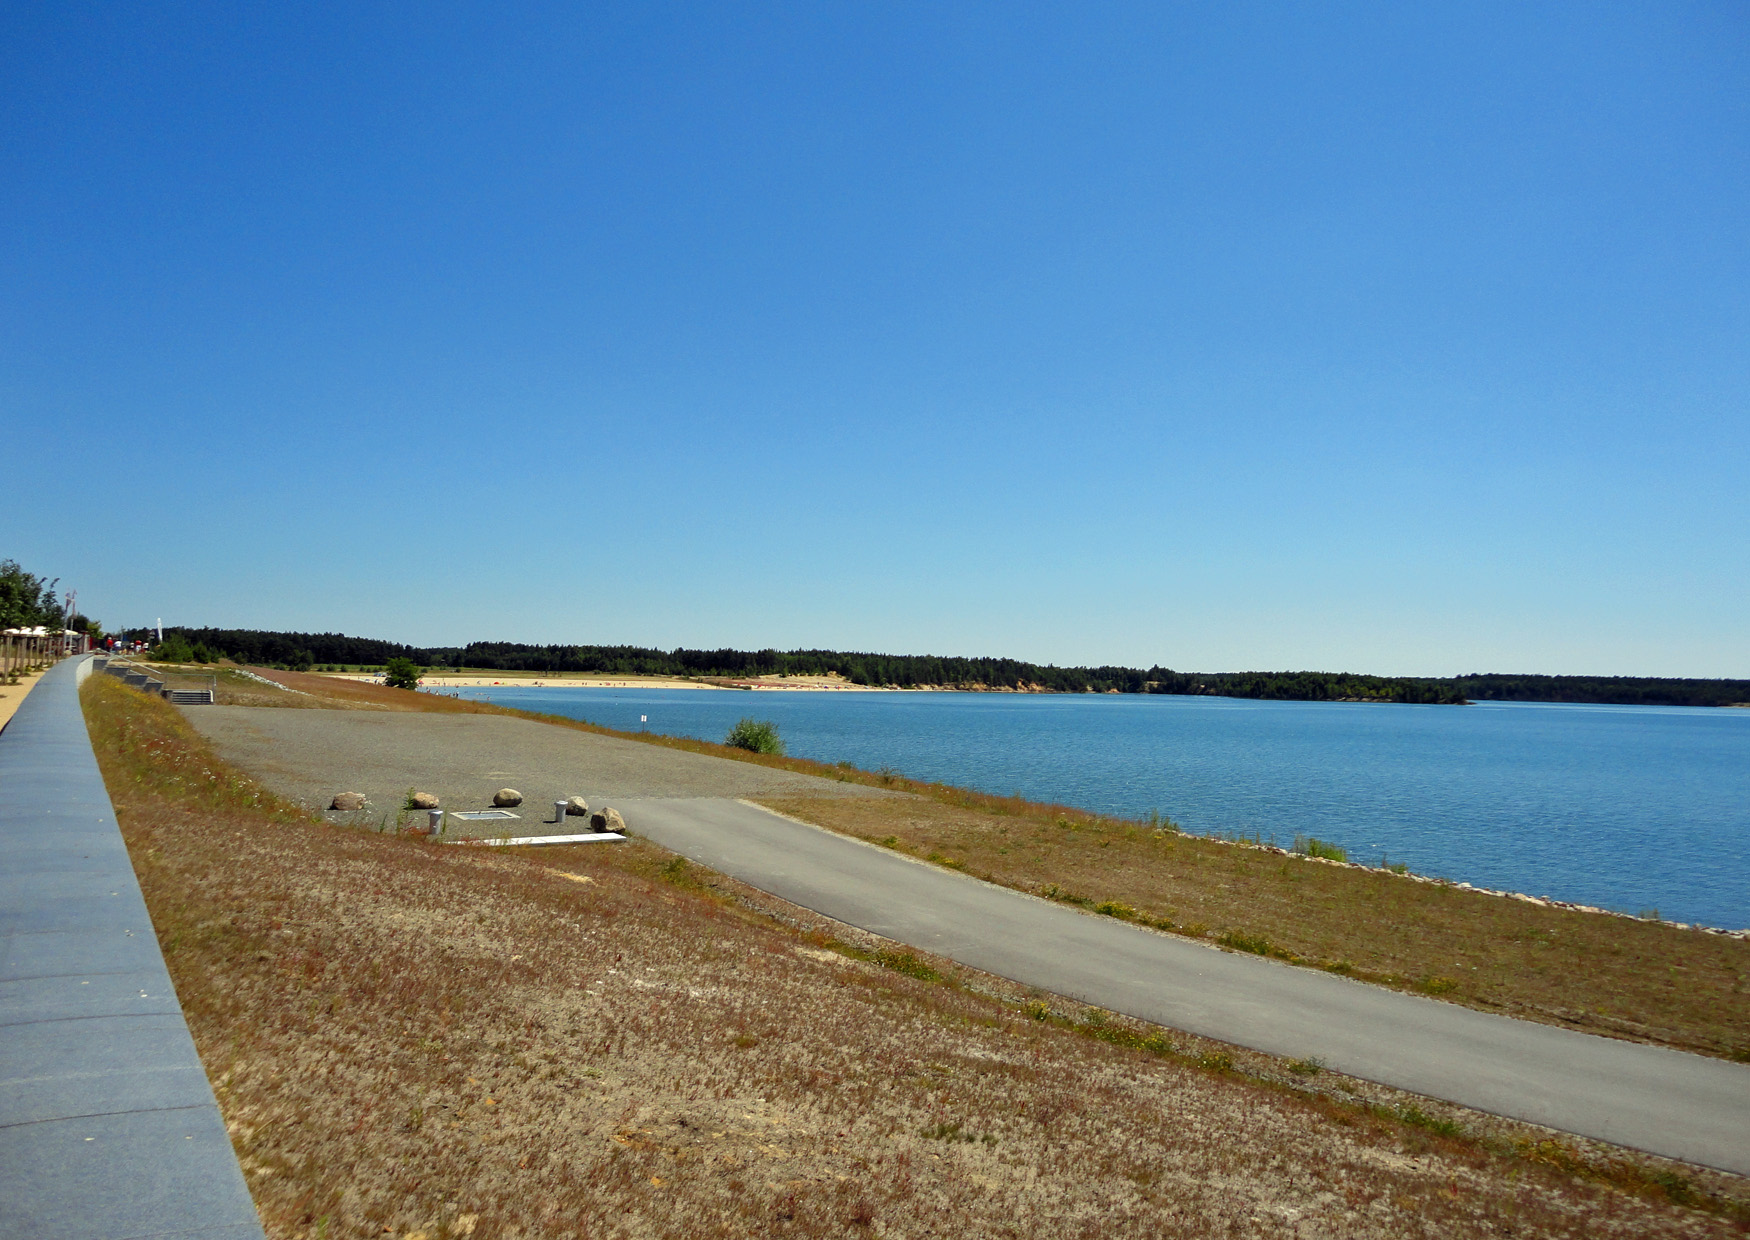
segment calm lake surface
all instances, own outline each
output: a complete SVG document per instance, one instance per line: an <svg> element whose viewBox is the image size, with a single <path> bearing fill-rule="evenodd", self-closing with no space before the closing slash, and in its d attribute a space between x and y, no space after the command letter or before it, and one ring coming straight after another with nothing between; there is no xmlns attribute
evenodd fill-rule
<svg viewBox="0 0 1750 1240"><path fill-rule="evenodd" d="M636 731L644 714L652 731L718 740L744 715L774 721L793 755L854 765L1130 817L1158 810L1194 833L1253 836L1286 845L1299 833L1341 845L1354 861L1406 863L1417 872L1476 884L1731 928L1750 927L1750 710L1506 703L1458 707L1255 701L1205 697L543 688L504 687L456 691L468 696Z"/></svg>

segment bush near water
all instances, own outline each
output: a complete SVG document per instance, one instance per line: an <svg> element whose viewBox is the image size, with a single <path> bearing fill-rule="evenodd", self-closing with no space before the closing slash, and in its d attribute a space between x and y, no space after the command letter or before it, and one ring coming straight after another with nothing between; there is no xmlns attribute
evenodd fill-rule
<svg viewBox="0 0 1750 1240"><path fill-rule="evenodd" d="M412 690L418 688L422 669L411 660L405 657L396 657L388 660L385 670L385 683L390 687Z"/></svg>
<svg viewBox="0 0 1750 1240"><path fill-rule="evenodd" d="M724 743L729 746L763 754L781 756L785 753L784 745L773 722L756 720L750 717L744 717L735 724L726 736Z"/></svg>

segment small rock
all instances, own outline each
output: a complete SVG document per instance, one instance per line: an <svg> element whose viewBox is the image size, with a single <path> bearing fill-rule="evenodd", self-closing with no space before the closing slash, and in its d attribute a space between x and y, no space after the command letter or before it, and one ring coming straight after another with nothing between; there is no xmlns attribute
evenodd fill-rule
<svg viewBox="0 0 1750 1240"><path fill-rule="evenodd" d="M336 811L351 812L361 810L366 806L366 799L364 795L356 792L342 792L334 797L329 808Z"/></svg>
<svg viewBox="0 0 1750 1240"><path fill-rule="evenodd" d="M440 800L436 795L428 792L414 792L408 797L407 808L427 810L440 808Z"/></svg>
<svg viewBox="0 0 1750 1240"><path fill-rule="evenodd" d="M513 788L502 788L493 795L493 806L504 808L519 806L523 800L522 794Z"/></svg>
<svg viewBox="0 0 1750 1240"><path fill-rule="evenodd" d="M579 816L588 817L590 813L589 805L582 796L573 796L567 799L565 812L567 816Z"/></svg>
<svg viewBox="0 0 1750 1240"><path fill-rule="evenodd" d="M611 807L605 807L590 816L590 825L593 831L598 833L609 832L625 833L626 825L620 813Z"/></svg>

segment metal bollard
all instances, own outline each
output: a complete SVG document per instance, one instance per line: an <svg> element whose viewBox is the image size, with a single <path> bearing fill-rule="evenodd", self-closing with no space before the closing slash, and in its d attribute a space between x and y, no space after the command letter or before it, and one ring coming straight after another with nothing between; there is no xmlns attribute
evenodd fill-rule
<svg viewBox="0 0 1750 1240"><path fill-rule="evenodd" d="M444 825L444 810L440 808L436 808L428 810L428 824L431 835L435 837L442 834Z"/></svg>
<svg viewBox="0 0 1750 1240"><path fill-rule="evenodd" d="M562 824L564 821L568 804L567 800L557 800L555 803L555 824Z"/></svg>

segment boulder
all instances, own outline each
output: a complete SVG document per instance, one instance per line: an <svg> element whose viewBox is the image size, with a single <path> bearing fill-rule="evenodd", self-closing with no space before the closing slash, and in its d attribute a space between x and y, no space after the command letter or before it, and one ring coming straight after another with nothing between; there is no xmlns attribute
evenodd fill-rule
<svg viewBox="0 0 1750 1240"><path fill-rule="evenodd" d="M336 811L351 812L364 809L367 803L364 794L349 791L338 794L334 797L329 808Z"/></svg>
<svg viewBox="0 0 1750 1240"><path fill-rule="evenodd" d="M436 795L428 792L414 792L408 796L407 808L425 810L440 808L440 800Z"/></svg>
<svg viewBox="0 0 1750 1240"><path fill-rule="evenodd" d="M492 800L495 807L506 808L518 806L523 802L522 794L513 788L502 788L494 794Z"/></svg>
<svg viewBox="0 0 1750 1240"><path fill-rule="evenodd" d="M589 805L582 796L573 796L567 799L565 812L567 816L575 816L588 817L590 813Z"/></svg>
<svg viewBox="0 0 1750 1240"><path fill-rule="evenodd" d="M605 807L590 816L590 825L593 831L598 833L609 832L625 833L626 825L620 813L611 807Z"/></svg>

